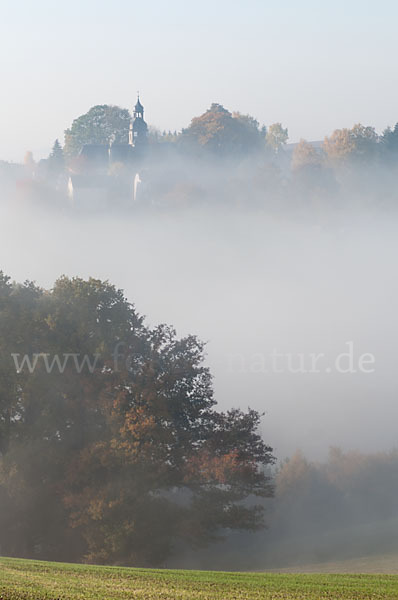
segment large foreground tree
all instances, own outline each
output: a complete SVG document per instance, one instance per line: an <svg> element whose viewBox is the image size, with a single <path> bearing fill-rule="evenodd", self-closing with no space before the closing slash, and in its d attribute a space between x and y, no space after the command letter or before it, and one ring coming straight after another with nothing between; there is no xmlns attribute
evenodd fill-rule
<svg viewBox="0 0 398 600"><path fill-rule="evenodd" d="M234 410L223 413L216 410L213 396L211 375L203 363L203 346L193 335L179 340L172 329L163 325L150 330L121 292L105 281L61 278L50 292L31 284L15 285L1 275L0 284L0 530L1 551L6 554L58 559L146 565L160 565L179 542L197 545L210 543L230 528L254 530L263 525L262 509L252 499L270 496L273 492L265 468L273 462L272 452L258 434L259 416L257 412Z"/></svg>

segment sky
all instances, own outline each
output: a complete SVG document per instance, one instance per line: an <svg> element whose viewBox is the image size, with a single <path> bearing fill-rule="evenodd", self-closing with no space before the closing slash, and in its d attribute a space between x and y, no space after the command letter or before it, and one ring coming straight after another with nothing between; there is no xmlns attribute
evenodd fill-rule
<svg viewBox="0 0 398 600"><path fill-rule="evenodd" d="M96 104L110 103L131 108L140 89L148 123L161 129L179 130L208 108L212 102L219 102L229 109L251 114L263 124L281 122L289 129L290 141L321 139L338 127L349 127L358 122L375 126L378 132L398 121L398 72L395 64L398 42L396 28L398 5L392 1L344 0L325 1L270 0L225 0L193 2L179 0L138 2L130 0L61 0L57 3L47 0L2 0L0 31L1 63L0 160L21 161L27 149L33 152L36 159L47 156L56 137L63 141L63 133L73 120Z"/></svg>

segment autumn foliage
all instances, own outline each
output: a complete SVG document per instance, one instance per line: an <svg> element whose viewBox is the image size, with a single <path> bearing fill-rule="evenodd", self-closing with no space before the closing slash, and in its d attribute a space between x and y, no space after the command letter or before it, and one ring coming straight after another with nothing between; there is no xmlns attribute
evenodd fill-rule
<svg viewBox="0 0 398 600"><path fill-rule="evenodd" d="M50 292L29 283L15 285L2 275L0 279L0 452L0 545L4 554L43 558L141 565L160 565L178 544L202 545L211 542L230 529L254 530L262 525L262 509L254 502L244 502L249 498L270 496L272 490L264 467L273 462L271 451L258 434L259 416L257 412L234 410L224 413L216 411L213 395L211 373L204 367L204 345L194 336L178 339L173 329L164 325L149 329L122 292L105 281L61 278ZM95 368L76 369L74 361L68 361L63 372L56 368L49 371L40 359L32 372L25 368L18 373L11 355L36 354L96 357Z"/></svg>

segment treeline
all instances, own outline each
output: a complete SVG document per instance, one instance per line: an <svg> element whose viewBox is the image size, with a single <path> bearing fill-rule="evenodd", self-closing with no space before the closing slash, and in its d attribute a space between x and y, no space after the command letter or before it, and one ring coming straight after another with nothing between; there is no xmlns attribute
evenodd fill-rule
<svg viewBox="0 0 398 600"><path fill-rule="evenodd" d="M322 141L301 141L297 144L288 144L288 130L280 123L262 125L252 116L229 111L219 104L213 104L206 112L192 120L189 126L180 132L162 132L150 127L146 155L133 169L140 171L140 198L143 209L168 210L172 208L225 206L229 208L264 210L268 213L295 216L305 212L318 215L347 208L390 210L396 207L396 180L398 169L398 124L378 135L374 127L357 124L350 128L338 129ZM18 172L21 195L53 207L65 207L68 203L68 178L70 174L89 176L93 189L104 186L104 176L107 177L111 207L131 206L132 200L132 166L116 162L100 169L78 154L85 144L127 143L130 118L129 111L115 106L102 105L94 107L73 121L71 127L65 131L65 140L63 148L57 139L49 157L36 163L31 153L26 153L23 170ZM2 171L10 177L17 176L17 170L3 164ZM129 189L123 202L120 196L120 189Z"/></svg>
<svg viewBox="0 0 398 600"><path fill-rule="evenodd" d="M280 561L282 557L287 562L308 562L386 553L398 550L396 535L398 524L398 506L396 502L398 491L398 451L367 454L353 451L345 452L337 448L332 448L326 461L321 463L308 460L299 452L281 466L275 478L275 499L269 519L271 524L268 540L270 546L267 552L268 563Z"/></svg>
<svg viewBox="0 0 398 600"><path fill-rule="evenodd" d="M216 411L211 374L204 364L204 346L192 335L180 340L169 326L148 327L121 291L104 281L60 278L51 290L44 290L31 283L14 284L0 272L0 553L4 555L67 561L160 566L178 544L208 545L229 529L255 530L263 526L263 509L258 503L244 504L245 499L269 497L273 490L265 468L275 460L258 432L260 416L256 411Z"/></svg>
<svg viewBox="0 0 398 600"><path fill-rule="evenodd" d="M193 118L189 126L180 132L161 131L151 126L149 132L149 140L151 144L169 144L194 153L201 149L206 152L222 156L241 155L261 151L277 154L285 150L289 138L288 131L281 123L275 123L268 126L262 125L252 116L230 111L219 104L213 103L207 111L201 115ZM381 135L377 134L374 127L357 124L350 129L337 129L323 142L309 143L302 140L296 150L292 166L296 168L304 164L313 164L322 154L331 161L340 161L349 158L360 160L370 160L377 156L386 160L398 160L398 124L393 128L387 127ZM71 127L65 131L65 140L64 151L66 156L71 157L78 155L83 145L92 144L127 143L130 119L129 111L116 106L94 106L85 114L75 119Z"/></svg>
<svg viewBox="0 0 398 600"><path fill-rule="evenodd" d="M398 506L396 500L398 493L398 450L369 454L332 448L325 462L310 460L299 451L278 465L274 476L275 496L265 501L268 527L265 531L250 535L232 532L228 541L218 546L216 553L212 550L189 555L184 564L184 556L180 555L173 565L199 566L203 568L228 569L262 569L330 562L353 558L377 556L398 553Z"/></svg>

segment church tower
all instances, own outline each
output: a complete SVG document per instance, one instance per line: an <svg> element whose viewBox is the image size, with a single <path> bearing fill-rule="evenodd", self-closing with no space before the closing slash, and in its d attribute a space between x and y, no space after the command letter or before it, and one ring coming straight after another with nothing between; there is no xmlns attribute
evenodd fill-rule
<svg viewBox="0 0 398 600"><path fill-rule="evenodd" d="M140 101L139 95L138 93L137 101L133 113L133 118L130 124L129 137L129 145L135 147L140 147L144 146L147 140L148 127L144 119L144 108Z"/></svg>

